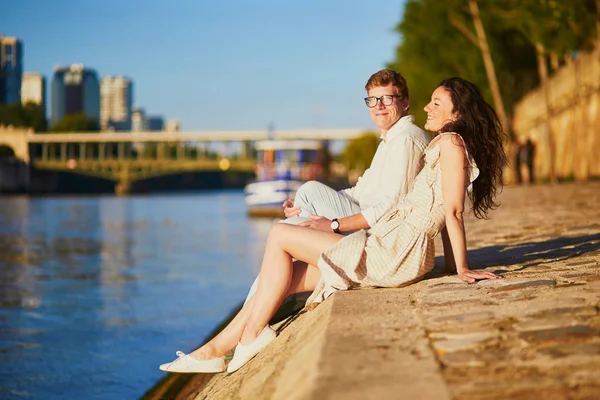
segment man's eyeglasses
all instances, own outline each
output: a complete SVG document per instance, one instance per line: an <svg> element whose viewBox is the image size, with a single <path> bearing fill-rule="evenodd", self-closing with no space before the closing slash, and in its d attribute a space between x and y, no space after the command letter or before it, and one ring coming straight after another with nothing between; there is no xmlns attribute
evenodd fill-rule
<svg viewBox="0 0 600 400"><path fill-rule="evenodd" d="M370 108L375 108L379 100L380 101L384 106L388 106L392 105L394 97L402 97L398 95L384 95L380 97L376 97L372 96L364 98L365 104Z"/></svg>

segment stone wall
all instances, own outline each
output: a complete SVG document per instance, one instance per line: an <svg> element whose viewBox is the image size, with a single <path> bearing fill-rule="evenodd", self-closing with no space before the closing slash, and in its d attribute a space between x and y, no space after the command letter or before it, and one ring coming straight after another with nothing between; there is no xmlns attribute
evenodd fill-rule
<svg viewBox="0 0 600 400"><path fill-rule="evenodd" d="M600 48L591 53L579 53L577 58L561 68L549 79L548 91L549 107L546 107L545 96L545 88L541 87L525 96L516 106L514 110L513 127L517 140L522 143L529 139L535 144L534 171L537 179L546 180L550 179L553 159L556 179L566 179L585 180L600 176L600 101Z"/></svg>

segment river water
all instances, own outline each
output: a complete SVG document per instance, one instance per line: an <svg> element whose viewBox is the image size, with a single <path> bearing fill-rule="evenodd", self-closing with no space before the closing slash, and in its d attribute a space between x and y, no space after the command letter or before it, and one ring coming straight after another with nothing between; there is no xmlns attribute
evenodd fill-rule
<svg viewBox="0 0 600 400"><path fill-rule="evenodd" d="M138 399L165 374L158 369L159 364L175 359L175 350L191 351L241 302L258 271L264 245L271 221L246 218L242 191L218 191L179 195L155 195L140 197L0 197L0 399Z"/></svg>

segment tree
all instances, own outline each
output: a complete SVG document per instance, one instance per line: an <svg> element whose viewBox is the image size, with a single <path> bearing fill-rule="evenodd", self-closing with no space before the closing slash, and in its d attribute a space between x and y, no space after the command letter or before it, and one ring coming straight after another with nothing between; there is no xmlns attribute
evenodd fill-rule
<svg viewBox="0 0 600 400"><path fill-rule="evenodd" d="M509 126L504 104L498 83L497 77L487 38L480 14L479 7L476 0L469 0L469 8L475 28L478 40L478 46L482 54L484 62L487 77L496 109L503 127L508 130Z"/></svg>
<svg viewBox="0 0 600 400"><path fill-rule="evenodd" d="M66 115L63 119L59 121L52 126L51 130L55 132L94 132L99 131L99 127L98 122L94 119L86 117L88 116L84 113L78 113L74 114L70 114Z"/></svg>
<svg viewBox="0 0 600 400"><path fill-rule="evenodd" d="M504 101L499 87L497 75L490 49L489 44L483 22L481 16L477 0L468 0L468 8L475 30L475 36L471 31L464 23L457 19L454 13L450 14L448 19L451 25L458 29L463 35L478 47L481 52L487 77L494 103L496 109L502 126L508 129L509 127Z"/></svg>
<svg viewBox="0 0 600 400"><path fill-rule="evenodd" d="M494 0L494 13L504 19L504 23L520 31L535 47L537 70L541 88L544 94L545 120L545 134L542 138L546 145L550 167L549 176L552 182L556 182L555 169L555 152L550 123L552 112L550 105L548 60L551 58L554 69L558 67L558 54L565 55L569 58L572 51L580 49L590 49L594 44L596 0L580 0L576 2L559 2L552 0L522 0L517 4L507 0Z"/></svg>
<svg viewBox="0 0 600 400"><path fill-rule="evenodd" d="M491 101L493 97L477 37L473 32L473 17L468 6L468 0L447 0L440 2L433 0L407 0L403 21L396 27L402 38L396 53L396 60L389 64L390 68L400 71L406 78L410 89L411 111L416 117L418 125L424 123L425 115L422 109L429 101L432 92L441 80L453 76L460 76L473 82L480 87L484 96ZM502 89L503 101L508 111L512 108L512 104L526 91L538 84L535 75L531 78L531 68L535 66L535 59L532 55L532 47L519 31L508 29L498 23L492 24L487 23L488 10L482 7L480 11L482 24L486 25L486 30L489 52L494 64L497 75L498 86ZM523 75L526 79L515 79L515 74ZM457 29L457 25L464 29Z"/></svg>
<svg viewBox="0 0 600 400"><path fill-rule="evenodd" d="M355 171L361 174L369 167L379 144L379 136L372 132L366 132L358 137L348 141L341 155L341 162L345 165L348 170Z"/></svg>
<svg viewBox="0 0 600 400"><path fill-rule="evenodd" d="M0 105L0 124L8 126L31 128L38 132L45 132L47 129L47 121L44 113L44 109L41 105L31 102L24 105L19 103L15 103L4 105Z"/></svg>
<svg viewBox="0 0 600 400"><path fill-rule="evenodd" d="M552 0L488 0L484 1L466 0L407 0L402 20L396 28L401 37L396 53L396 58L387 66L402 73L406 79L410 89L411 109L419 124L424 122L425 114L421 110L428 102L432 92L441 80L453 76L460 76L473 82L481 88L483 94L495 107L501 113L500 103L504 104L507 115L505 129L509 128L513 105L538 85L542 76L540 66L545 64L552 53L555 65L559 59L558 55L570 54L575 50L589 48L595 42L599 28L597 0L560 1ZM481 47L487 47L484 55ZM497 85L493 82L496 75Z"/></svg>

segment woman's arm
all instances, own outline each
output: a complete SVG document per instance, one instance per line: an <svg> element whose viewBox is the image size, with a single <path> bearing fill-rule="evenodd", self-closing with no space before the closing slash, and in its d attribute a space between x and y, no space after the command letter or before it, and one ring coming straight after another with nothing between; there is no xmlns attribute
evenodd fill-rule
<svg viewBox="0 0 600 400"><path fill-rule="evenodd" d="M440 138L440 165L442 172L442 192L445 209L446 227L449 249L445 243L444 249L445 257L449 256L453 258L455 268L461 280L472 283L479 279L490 279L499 277L491 272L484 272L471 271L468 266L466 244L466 238L463 218L466 189L468 183L466 174L467 162L463 145L460 140L452 135ZM447 261L445 265L453 265Z"/></svg>
<svg viewBox="0 0 600 400"><path fill-rule="evenodd" d="M448 232L445 226L441 232L444 254L444 271L447 272L456 273L457 271L456 266Z"/></svg>

